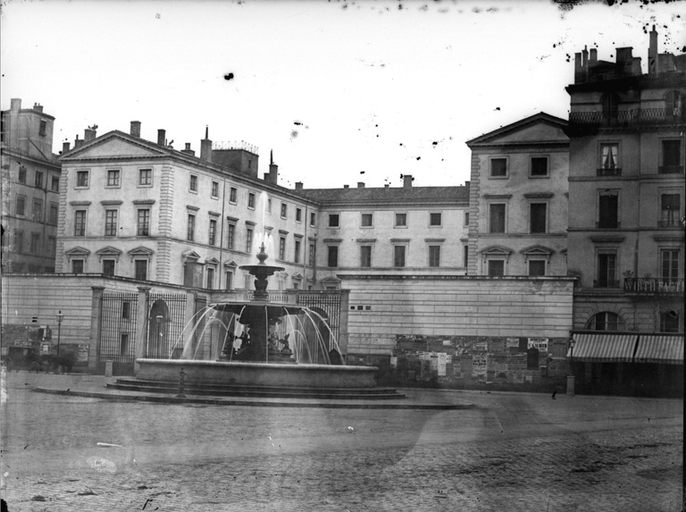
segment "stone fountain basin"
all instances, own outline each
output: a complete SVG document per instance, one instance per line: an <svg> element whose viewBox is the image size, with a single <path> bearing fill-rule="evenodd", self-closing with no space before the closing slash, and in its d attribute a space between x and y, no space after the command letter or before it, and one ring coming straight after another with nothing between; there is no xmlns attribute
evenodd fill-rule
<svg viewBox="0 0 686 512"><path fill-rule="evenodd" d="M309 387L316 388L371 388L376 386L377 367L371 366L322 365L314 364L290 364L216 361L142 358L136 360L137 365L136 378L163 382L178 383L182 368L184 372L184 384L189 385L209 384L213 385Z"/></svg>

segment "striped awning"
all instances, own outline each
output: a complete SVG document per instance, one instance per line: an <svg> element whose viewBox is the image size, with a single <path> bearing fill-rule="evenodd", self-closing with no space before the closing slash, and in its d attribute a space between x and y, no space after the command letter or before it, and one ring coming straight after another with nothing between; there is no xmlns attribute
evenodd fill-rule
<svg viewBox="0 0 686 512"><path fill-rule="evenodd" d="M632 362L637 340L639 335L633 334L597 334L573 333L574 347L568 350L567 357L573 357L573 361L595 362L600 363L623 362Z"/></svg>
<svg viewBox="0 0 686 512"><path fill-rule="evenodd" d="M639 342L635 357L635 362L640 363L681 364L684 364L684 336L644 335L640 335Z"/></svg>

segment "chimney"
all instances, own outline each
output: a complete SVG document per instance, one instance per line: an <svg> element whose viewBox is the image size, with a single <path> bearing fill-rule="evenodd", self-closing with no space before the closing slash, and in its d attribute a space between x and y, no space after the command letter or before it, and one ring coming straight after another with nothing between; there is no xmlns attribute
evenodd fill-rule
<svg viewBox="0 0 686 512"><path fill-rule="evenodd" d="M210 162L212 161L212 141L208 137L208 128L206 125L205 138L201 140L201 144L200 157L203 160Z"/></svg>
<svg viewBox="0 0 686 512"><path fill-rule="evenodd" d="M589 63L593 65L597 62L597 49L593 48L590 51Z"/></svg>
<svg viewBox="0 0 686 512"><path fill-rule="evenodd" d="M384 188L389 188L389 184L387 182L385 185L384 183Z"/></svg>
<svg viewBox="0 0 686 512"><path fill-rule="evenodd" d="M620 48L616 48L616 63L621 65L626 66L631 63L632 59L632 47L624 47Z"/></svg>
<svg viewBox="0 0 686 512"><path fill-rule="evenodd" d="M650 33L649 34L649 40L648 63L648 73L653 75L658 73L659 70L658 65L658 51L657 47L658 43L658 34L655 28L654 24Z"/></svg>
<svg viewBox="0 0 686 512"><path fill-rule="evenodd" d="M357 188L365 188L365 183L363 182L358 182L357 184Z"/></svg>
<svg viewBox="0 0 686 512"><path fill-rule="evenodd" d="M578 83L582 82L584 77L582 61L581 52L575 53L574 62L575 66L574 75L574 83Z"/></svg>
<svg viewBox="0 0 686 512"><path fill-rule="evenodd" d="M34 103L33 110L37 112L43 112L43 106L38 103Z"/></svg>
<svg viewBox="0 0 686 512"><path fill-rule="evenodd" d="M130 126L130 135L140 138L141 134L141 122L139 121L131 121Z"/></svg>
<svg viewBox="0 0 686 512"><path fill-rule="evenodd" d="M270 183L277 184L278 182L278 165L275 164L273 160L273 151L270 150L270 157L269 172L265 176L265 181Z"/></svg>
<svg viewBox="0 0 686 512"><path fill-rule="evenodd" d="M158 129L157 142L158 145L166 146L165 142L166 132L164 129Z"/></svg>
<svg viewBox="0 0 686 512"><path fill-rule="evenodd" d="M586 70L588 69L588 52L587 47L586 45L582 51L582 65L585 71Z"/></svg>
<svg viewBox="0 0 686 512"><path fill-rule="evenodd" d="M406 174L404 175L403 176L403 188L410 188L412 187L412 183L414 179L412 175L408 175Z"/></svg>
<svg viewBox="0 0 686 512"><path fill-rule="evenodd" d="M191 143L185 143L185 148L182 150L181 151L182 153L187 154L191 156L194 156L195 154L194 150L191 149Z"/></svg>
<svg viewBox="0 0 686 512"><path fill-rule="evenodd" d="M344 189L348 189L349 187L350 186L346 184L344 185L343 186Z"/></svg>
<svg viewBox="0 0 686 512"><path fill-rule="evenodd" d="M11 101L11 111L16 112L17 112L22 109L21 108L21 99L19 98L12 98Z"/></svg>
<svg viewBox="0 0 686 512"><path fill-rule="evenodd" d="M303 182L296 182L295 185L295 190L303 190Z"/></svg>
<svg viewBox="0 0 686 512"><path fill-rule="evenodd" d="M68 141L64 141L66 142L63 142L63 146L62 153L66 153L70 151L70 144Z"/></svg>
<svg viewBox="0 0 686 512"><path fill-rule="evenodd" d="M76 138L74 143L74 147L75 149L82 146L84 141L79 139L77 133Z"/></svg>
<svg viewBox="0 0 686 512"><path fill-rule="evenodd" d="M84 130L84 142L88 142L92 140L96 137L96 130L89 127Z"/></svg>

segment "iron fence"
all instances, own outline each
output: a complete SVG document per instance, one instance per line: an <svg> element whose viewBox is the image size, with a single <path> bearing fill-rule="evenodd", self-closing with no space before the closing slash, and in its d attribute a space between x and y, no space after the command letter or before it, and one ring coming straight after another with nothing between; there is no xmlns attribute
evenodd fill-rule
<svg viewBox="0 0 686 512"><path fill-rule="evenodd" d="M104 293L102 300L102 305L100 331L100 344L98 356L98 362L110 360L120 363L133 363L136 353L137 305L138 297L136 293Z"/></svg>

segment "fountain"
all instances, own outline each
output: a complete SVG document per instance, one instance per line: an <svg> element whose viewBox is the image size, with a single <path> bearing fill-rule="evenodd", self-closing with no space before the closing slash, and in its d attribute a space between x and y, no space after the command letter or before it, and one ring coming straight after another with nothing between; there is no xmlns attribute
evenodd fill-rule
<svg viewBox="0 0 686 512"><path fill-rule="evenodd" d="M376 387L377 367L344 365L340 348L327 322L316 312L304 306L270 302L267 289L269 277L285 268L266 264L267 255L263 241L257 256L259 264L240 266L255 277L253 299L248 302L223 302L210 304L191 321L180 337L179 343L183 344L183 351L172 348L169 359L140 358L136 360L137 371L134 379L119 379L109 387L173 393L181 389L187 393L206 394L283 397L358 398L397 398L402 396L394 391Z"/></svg>

